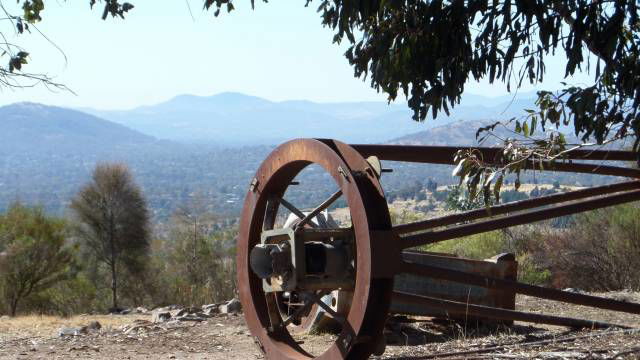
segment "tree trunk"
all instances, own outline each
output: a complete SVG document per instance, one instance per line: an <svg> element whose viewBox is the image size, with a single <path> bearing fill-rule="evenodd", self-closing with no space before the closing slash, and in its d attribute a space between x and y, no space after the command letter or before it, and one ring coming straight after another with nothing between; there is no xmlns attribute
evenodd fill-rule
<svg viewBox="0 0 640 360"><path fill-rule="evenodd" d="M11 300L10 309L10 315L11 317L15 317L16 315L19 299L17 298Z"/></svg>
<svg viewBox="0 0 640 360"><path fill-rule="evenodd" d="M113 310L117 310L118 309L117 296L117 281L116 266L115 261L112 261L111 264L112 281L111 286L112 292Z"/></svg>
<svg viewBox="0 0 640 360"><path fill-rule="evenodd" d="M112 280L111 287L112 289L113 311L118 311L117 294L117 275L116 262L117 256L116 252L117 250L115 244L115 222L113 213L110 213L109 218L109 230L110 256L110 261Z"/></svg>

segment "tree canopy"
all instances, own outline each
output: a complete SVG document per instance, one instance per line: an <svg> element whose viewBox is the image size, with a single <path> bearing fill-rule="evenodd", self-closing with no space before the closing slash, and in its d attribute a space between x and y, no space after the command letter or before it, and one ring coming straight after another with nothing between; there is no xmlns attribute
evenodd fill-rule
<svg viewBox="0 0 640 360"><path fill-rule="evenodd" d="M71 207L80 223L79 232L81 240L92 250L96 259L108 266L111 274L111 285L113 305L113 310L118 308L118 276L125 268L131 273L141 273L144 268L144 257L148 254L150 233L149 224L149 216L145 200L139 187L134 183L132 175L126 166L119 164L99 164L94 170L91 182L84 186L71 202Z"/></svg>

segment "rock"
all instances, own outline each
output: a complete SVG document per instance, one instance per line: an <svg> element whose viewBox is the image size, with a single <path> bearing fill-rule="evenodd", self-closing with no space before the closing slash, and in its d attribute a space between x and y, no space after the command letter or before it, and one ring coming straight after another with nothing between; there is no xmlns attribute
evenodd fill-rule
<svg viewBox="0 0 640 360"><path fill-rule="evenodd" d="M226 314L239 313L241 310L241 304L239 300L235 298L228 301L228 302L224 304L219 306L219 312L222 314Z"/></svg>
<svg viewBox="0 0 640 360"><path fill-rule="evenodd" d="M190 314L189 309L177 309L179 310L174 310L170 311L170 314L172 318L177 318L182 316Z"/></svg>
<svg viewBox="0 0 640 360"><path fill-rule="evenodd" d="M119 314L122 315L126 315L131 313L133 311L130 309L125 309L121 310Z"/></svg>
<svg viewBox="0 0 640 360"><path fill-rule="evenodd" d="M149 312L149 310L143 307L137 307L135 310L136 313L141 314L145 314Z"/></svg>
<svg viewBox="0 0 640 360"><path fill-rule="evenodd" d="M582 294L585 292L579 289L571 288L566 288L564 289L563 290L563 291L568 292L580 294Z"/></svg>
<svg viewBox="0 0 640 360"><path fill-rule="evenodd" d="M214 315L219 313L219 304L210 304L208 305L203 305L202 308L202 313L209 317L214 316Z"/></svg>
<svg viewBox="0 0 640 360"><path fill-rule="evenodd" d="M210 309L217 309L220 304L214 304L216 303L212 304L202 305L202 307L201 307L203 311L206 311Z"/></svg>
<svg viewBox="0 0 640 360"><path fill-rule="evenodd" d="M183 309L179 309L170 311L171 315L171 317L176 318L187 315L196 313L200 311L200 309L196 308L185 308Z"/></svg>
<svg viewBox="0 0 640 360"><path fill-rule="evenodd" d="M198 322L205 321L208 319L206 318L191 314L187 314L187 315L180 316L175 318L176 320L181 321L193 321Z"/></svg>
<svg viewBox="0 0 640 360"><path fill-rule="evenodd" d="M7 320L11 318L7 315L4 315L0 317L0 320Z"/></svg>
<svg viewBox="0 0 640 360"><path fill-rule="evenodd" d="M193 314L191 315L193 315L204 318L208 318L207 319L212 317L216 314L208 314L204 312L197 312Z"/></svg>
<svg viewBox="0 0 640 360"><path fill-rule="evenodd" d="M117 315L121 314L122 310L123 311L127 309L118 307L113 307L108 309L108 314L113 315Z"/></svg>
<svg viewBox="0 0 640 360"><path fill-rule="evenodd" d="M171 319L171 313L163 311L154 311L152 314L152 322L157 323L165 322Z"/></svg>
<svg viewBox="0 0 640 360"><path fill-rule="evenodd" d="M122 327L122 331L126 334L129 334L133 332L138 332L141 330L150 330L160 328L158 325L155 325L150 321L138 319L139 320L135 320L132 324L126 325Z"/></svg>
<svg viewBox="0 0 640 360"><path fill-rule="evenodd" d="M58 331L58 335L59 337L72 336L79 336L86 332L86 329L83 330L82 328L71 327L69 328L60 328Z"/></svg>
<svg viewBox="0 0 640 360"><path fill-rule="evenodd" d="M87 330L92 331L97 331L101 329L102 327L102 325L97 321L92 321L86 326Z"/></svg>
<svg viewBox="0 0 640 360"><path fill-rule="evenodd" d="M98 331L102 328L101 324L97 321L93 321L88 324L84 326L78 327L61 328L58 330L58 334L60 337L69 336L77 336L89 334L89 333Z"/></svg>
<svg viewBox="0 0 640 360"><path fill-rule="evenodd" d="M159 310L164 312L173 310L180 309L181 307L177 305L170 305L163 307L155 309L155 310Z"/></svg>

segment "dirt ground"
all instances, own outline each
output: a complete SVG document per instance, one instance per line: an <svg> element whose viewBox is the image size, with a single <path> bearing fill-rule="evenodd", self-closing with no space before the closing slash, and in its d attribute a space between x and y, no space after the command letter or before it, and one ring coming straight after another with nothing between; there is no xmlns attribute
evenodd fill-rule
<svg viewBox="0 0 640 360"><path fill-rule="evenodd" d="M169 325L150 323L151 315L82 315L64 319L52 317L30 316L12 318L0 317L0 359L204 359L247 360L264 358L246 327L242 315L219 315L202 322L182 322ZM490 328L412 317L409 322L390 321L387 333L387 346L385 354L377 359L519 359L523 358L552 359L640 359L640 331L615 329L594 331L584 330L571 330L559 327L518 323L511 327ZM605 321L640 329L640 316L593 309L518 296L517 309L522 310ZM297 336L298 340L304 348L316 353L334 342L335 336L328 334ZM85 335L60 337L58 328L85 325L92 321L101 322L102 329ZM640 302L640 293L619 292L600 295L626 301Z"/></svg>

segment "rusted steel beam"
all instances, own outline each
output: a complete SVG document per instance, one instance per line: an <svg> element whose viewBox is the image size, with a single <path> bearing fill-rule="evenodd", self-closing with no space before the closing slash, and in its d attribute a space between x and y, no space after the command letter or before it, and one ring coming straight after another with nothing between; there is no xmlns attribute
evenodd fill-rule
<svg viewBox="0 0 640 360"><path fill-rule="evenodd" d="M478 150L486 161L491 161L497 158L504 149L497 147L483 147L461 146L454 147L442 146L389 145L354 144L356 145L350 145L364 157L374 155L383 160L425 163L452 164L455 153L459 150L470 149ZM635 153L630 151L608 150L573 150L566 154L566 159L579 160L596 160L619 161L637 161L639 156Z"/></svg>
<svg viewBox="0 0 640 360"><path fill-rule="evenodd" d="M440 279L492 289L507 290L522 294L540 298L593 307L636 314L640 314L640 304L625 302L593 296L569 292L526 284L514 281L470 273L423 264L419 264L405 261L400 264L400 271L405 273Z"/></svg>
<svg viewBox="0 0 640 360"><path fill-rule="evenodd" d="M640 189L640 181L635 180L627 182L583 189L525 200L508 203L501 205L493 206L488 209L485 208L467 211L459 213L427 220L394 226L394 230L397 234L401 234L430 229L436 227L452 225L462 222L509 213L562 202L576 200L601 195L636 189Z"/></svg>
<svg viewBox="0 0 640 360"><path fill-rule="evenodd" d="M510 320L533 323L545 324L570 327L575 328L610 328L614 327L623 328L629 327L620 325L603 322L580 319L523 312L512 310L501 309L446 300L400 292L394 292L392 299L414 304L440 308L452 313L464 315L466 314L474 316L505 320Z"/></svg>
<svg viewBox="0 0 640 360"><path fill-rule="evenodd" d="M534 222L578 213L615 205L640 200L640 190L635 190L617 194L604 196L592 199L577 202L565 205L561 205L550 208L526 212L515 215L504 216L497 219L486 220L457 226L447 229L436 231L431 231L408 236L402 238L401 248L409 248L466 236Z"/></svg>
<svg viewBox="0 0 640 360"><path fill-rule="evenodd" d="M499 155L502 149L498 148L478 147L480 148L468 147L421 146L387 145L353 145L353 147L365 157L375 155L381 160L412 162L454 165L454 156L457 151L463 149L473 149L479 151L487 163L494 163L500 159ZM640 178L640 170L636 169L597 164L564 162L560 159L554 162L542 161L545 171L551 171L568 172ZM582 150L575 150L566 154L566 159L573 160L596 160L619 161L637 161L638 155L633 152L623 151L610 151L596 150L592 151ZM540 162L528 160L524 169L540 169Z"/></svg>
<svg viewBox="0 0 640 360"><path fill-rule="evenodd" d="M580 173L598 175L603 175L618 176L634 178L640 178L640 169L613 166L609 166L597 164L560 162L543 162L545 171L554 171L565 172ZM540 167L538 162L531 161L527 161L526 169L539 170Z"/></svg>

